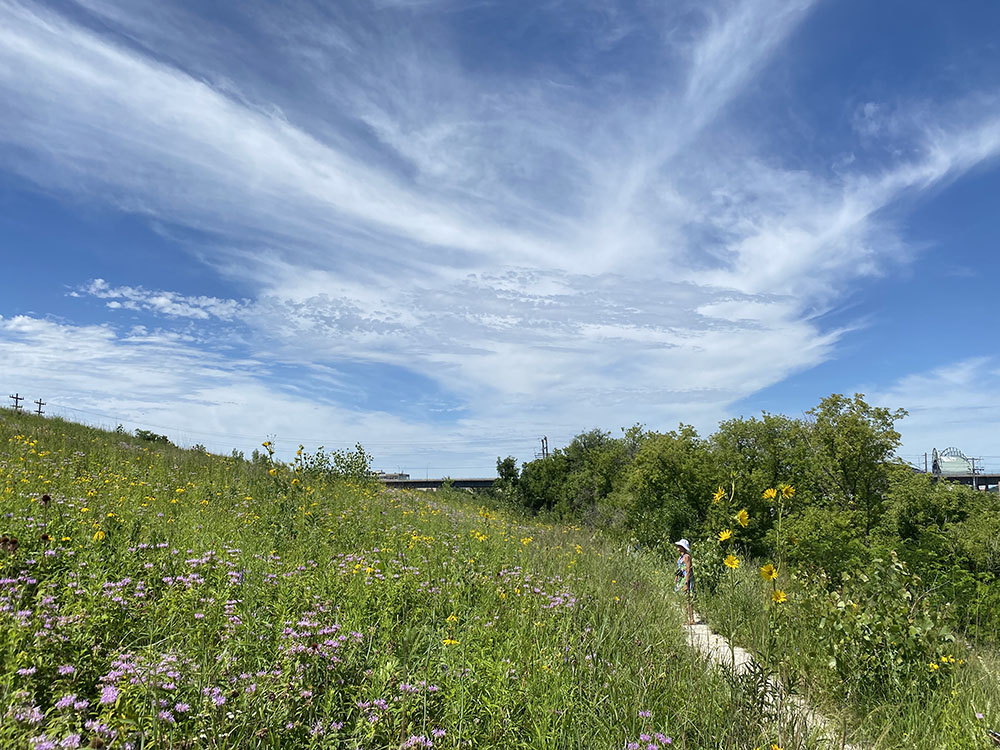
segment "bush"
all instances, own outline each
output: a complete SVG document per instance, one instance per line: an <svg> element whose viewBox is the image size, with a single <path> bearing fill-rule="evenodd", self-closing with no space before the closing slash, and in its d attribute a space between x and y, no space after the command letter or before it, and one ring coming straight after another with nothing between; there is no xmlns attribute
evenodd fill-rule
<svg viewBox="0 0 1000 750"><path fill-rule="evenodd" d="M151 431L140 429L135 429L135 436L138 438L149 442L160 443L168 445L173 445L166 435L162 435Z"/></svg>
<svg viewBox="0 0 1000 750"><path fill-rule="evenodd" d="M896 698L913 685L936 681L957 663L952 654L954 638L950 625L950 608L935 606L918 576L911 573L894 554L888 560L876 559L863 571L843 574L840 586L832 587L826 573L807 574L798 578L796 589L787 604L778 608L777 628L780 637L786 634L799 646L789 661L814 662L809 671L816 675L825 667L830 678L827 687L835 696L873 702Z"/></svg>

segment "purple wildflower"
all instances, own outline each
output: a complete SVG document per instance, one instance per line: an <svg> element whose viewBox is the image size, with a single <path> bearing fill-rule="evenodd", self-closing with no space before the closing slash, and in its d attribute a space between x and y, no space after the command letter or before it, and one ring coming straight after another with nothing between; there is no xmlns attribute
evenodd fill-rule
<svg viewBox="0 0 1000 750"><path fill-rule="evenodd" d="M102 690L100 701L100 705L107 705L115 703L118 699L120 692L117 687L110 685L106 685Z"/></svg>
<svg viewBox="0 0 1000 750"><path fill-rule="evenodd" d="M67 694L58 700L55 705L55 708L60 710L68 708L76 701L76 694Z"/></svg>

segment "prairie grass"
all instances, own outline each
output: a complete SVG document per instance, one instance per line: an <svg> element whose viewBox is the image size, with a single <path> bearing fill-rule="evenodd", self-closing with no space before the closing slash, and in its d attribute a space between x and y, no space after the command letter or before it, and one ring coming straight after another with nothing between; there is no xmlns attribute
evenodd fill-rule
<svg viewBox="0 0 1000 750"><path fill-rule="evenodd" d="M617 542L582 528L534 521L455 493L438 496L389 492L369 483L333 481L271 461L266 453L255 462L189 451L53 419L0 413L0 533L8 539L0 553L0 742L2 748L545 748L810 748L816 744L792 733L762 707L758 696L703 664L686 645L669 572L656 557L627 554Z"/></svg>
<svg viewBox="0 0 1000 750"><path fill-rule="evenodd" d="M850 727L849 738L860 748L994 748L985 730L1000 728L1000 661L993 647L943 633L924 645L932 653L907 672L902 657L913 654L912 643L905 648L888 631L900 629L886 612L890 607L905 614L910 626L921 621L914 597L902 591L894 603L890 598L897 593L887 586L883 601L862 601L852 622L863 622L866 628L837 633L845 619L817 617L815 608L798 605L804 599L828 598L834 613L842 602L815 588L815 582L782 575L774 586L761 578L759 565L746 558L738 570L725 572L714 592L700 596L699 611L718 632L733 636L731 640L753 652L766 671L832 718L834 726ZM874 640L869 648L852 649L848 641L860 639L863 632ZM775 587L787 592L787 600L779 605L770 600ZM918 641L927 635L908 631L901 638ZM854 609L852 600L840 609ZM834 658L848 662L834 666Z"/></svg>

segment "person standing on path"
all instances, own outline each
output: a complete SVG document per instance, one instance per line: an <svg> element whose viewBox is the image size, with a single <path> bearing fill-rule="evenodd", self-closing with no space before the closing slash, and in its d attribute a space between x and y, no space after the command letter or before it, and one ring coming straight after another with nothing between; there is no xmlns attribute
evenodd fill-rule
<svg viewBox="0 0 1000 750"><path fill-rule="evenodd" d="M685 595L686 605L687 625L695 625L693 605L694 588L693 565L690 550L690 545L687 539L683 538L674 543L680 555L677 561L677 569L675 573L675 591Z"/></svg>

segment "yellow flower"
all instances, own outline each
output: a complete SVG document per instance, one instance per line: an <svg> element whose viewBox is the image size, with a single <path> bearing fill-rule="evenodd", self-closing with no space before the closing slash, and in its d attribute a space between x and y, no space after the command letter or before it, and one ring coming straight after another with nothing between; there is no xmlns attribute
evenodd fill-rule
<svg viewBox="0 0 1000 750"><path fill-rule="evenodd" d="M726 493L723 487L719 486L713 495L713 503L717 503L721 501L725 497Z"/></svg>
<svg viewBox="0 0 1000 750"><path fill-rule="evenodd" d="M777 604L785 603L787 600L787 596L785 592L781 590L776 590L772 592L772 601Z"/></svg>
<svg viewBox="0 0 1000 750"><path fill-rule="evenodd" d="M459 641L451 638L447 638L442 641L443 645L458 645Z"/></svg>
<svg viewBox="0 0 1000 750"><path fill-rule="evenodd" d="M456 623L458 620L457 616L453 613L452 614L451 613L447 619L446 617L446 621L450 623Z"/></svg>
<svg viewBox="0 0 1000 750"><path fill-rule="evenodd" d="M105 537L105 533L100 529L94 533L93 540L96 541L102 541Z"/></svg>
<svg viewBox="0 0 1000 750"><path fill-rule="evenodd" d="M935 671L939 669L939 665L936 663L931 662L933 663L928 664L930 671Z"/></svg>
<svg viewBox="0 0 1000 750"><path fill-rule="evenodd" d="M777 490L773 488L767 488L763 493L763 498L766 500L770 500L775 498L777 494Z"/></svg>
<svg viewBox="0 0 1000 750"><path fill-rule="evenodd" d="M782 495L785 499L789 499L793 497L795 493L795 488L789 485L786 485L781 488Z"/></svg>
<svg viewBox="0 0 1000 750"><path fill-rule="evenodd" d="M277 472L276 473L276 469L272 468L268 471L271 476L275 476Z"/></svg>
<svg viewBox="0 0 1000 750"><path fill-rule="evenodd" d="M771 564L769 563L761 567L760 572L761 577L766 581L772 581L776 579L778 575L778 570Z"/></svg>
<svg viewBox="0 0 1000 750"><path fill-rule="evenodd" d="M738 512L734 518L740 525L740 526L745 528L748 524L749 520L749 515L746 509L743 509Z"/></svg>
<svg viewBox="0 0 1000 750"><path fill-rule="evenodd" d="M725 529L719 532L718 537L719 543L724 542L728 540L732 537L733 533L731 529Z"/></svg>
<svg viewBox="0 0 1000 750"><path fill-rule="evenodd" d="M81 507L80 510L81 513L86 513L90 511L90 509L86 507Z"/></svg>
<svg viewBox="0 0 1000 750"><path fill-rule="evenodd" d="M731 554L724 559L724 564L728 567L734 570L738 568L740 564L740 562L738 558Z"/></svg>

